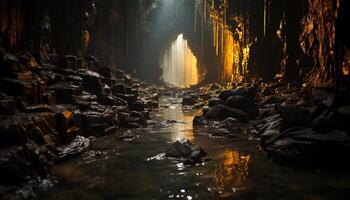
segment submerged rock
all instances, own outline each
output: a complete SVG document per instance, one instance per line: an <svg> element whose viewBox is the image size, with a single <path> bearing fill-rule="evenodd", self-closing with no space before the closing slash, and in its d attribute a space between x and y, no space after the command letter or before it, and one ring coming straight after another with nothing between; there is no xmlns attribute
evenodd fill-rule
<svg viewBox="0 0 350 200"><path fill-rule="evenodd" d="M192 143L188 140L186 139L182 139L184 140L179 140L172 144L167 150L165 156L168 157L178 159L184 162L184 164L193 165L197 163L203 162L203 158L206 156L206 152L200 147L194 147Z"/></svg>

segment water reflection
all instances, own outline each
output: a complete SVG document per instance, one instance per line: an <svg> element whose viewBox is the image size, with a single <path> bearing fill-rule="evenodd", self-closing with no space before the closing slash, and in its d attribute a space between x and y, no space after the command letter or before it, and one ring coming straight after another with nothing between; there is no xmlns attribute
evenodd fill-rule
<svg viewBox="0 0 350 200"><path fill-rule="evenodd" d="M248 166L250 158L249 154L245 155L239 152L228 149L227 149L219 156L222 160L222 162L218 164L214 172L215 180L215 186L218 188L227 189L225 188L229 187L233 189L240 187L247 179L248 177Z"/></svg>

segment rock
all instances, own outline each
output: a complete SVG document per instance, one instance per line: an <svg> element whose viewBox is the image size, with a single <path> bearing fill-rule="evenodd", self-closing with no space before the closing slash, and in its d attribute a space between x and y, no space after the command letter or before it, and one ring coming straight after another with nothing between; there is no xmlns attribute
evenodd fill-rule
<svg viewBox="0 0 350 200"><path fill-rule="evenodd" d="M10 96L14 96L16 97L21 96L25 96L32 100L34 103L34 99L37 97L38 93L34 83L29 81L18 80L5 78L1 78L0 81L0 90L4 93Z"/></svg>
<svg viewBox="0 0 350 200"><path fill-rule="evenodd" d="M194 97L190 96L187 96L183 97L182 101L182 105L185 106L192 106L196 104L197 103L198 103L197 99Z"/></svg>
<svg viewBox="0 0 350 200"><path fill-rule="evenodd" d="M232 117L244 122L249 120L249 115L246 113L240 110L232 108L229 108L225 106L221 105L217 105L217 106L210 108L209 109L205 116L208 120L220 121L224 120L229 117Z"/></svg>
<svg viewBox="0 0 350 200"><path fill-rule="evenodd" d="M313 119L312 125L312 129L316 131L325 132L331 131L331 130L335 128L335 119L334 114L331 114L327 116L325 113L321 115L314 120Z"/></svg>
<svg viewBox="0 0 350 200"><path fill-rule="evenodd" d="M188 140L184 139L183 140L179 140L172 144L167 150L165 156L168 157L179 159L185 163L183 164L192 165L202 162L204 157L206 156L206 152L200 147L193 147L192 143Z"/></svg>
<svg viewBox="0 0 350 200"><path fill-rule="evenodd" d="M195 116L193 120L193 126L203 126L207 125L207 122L204 117L200 116Z"/></svg>
<svg viewBox="0 0 350 200"><path fill-rule="evenodd" d="M72 69L76 69L77 67L77 57L73 55L64 55L66 56L61 56L59 57L57 63L55 64L59 67Z"/></svg>
<svg viewBox="0 0 350 200"><path fill-rule="evenodd" d="M110 79L112 75L112 70L110 66L109 66L103 65L105 66L100 66L99 71L100 74L105 78Z"/></svg>
<svg viewBox="0 0 350 200"><path fill-rule="evenodd" d="M54 112L52 108L49 106L45 104L39 104L39 105L27 107L25 110L25 112L31 113L46 112L52 112L50 113Z"/></svg>
<svg viewBox="0 0 350 200"><path fill-rule="evenodd" d="M213 107L220 104L224 104L224 101L219 98L214 98L216 97L212 98L211 98L208 103L209 108L210 107Z"/></svg>
<svg viewBox="0 0 350 200"><path fill-rule="evenodd" d="M221 128L225 128L229 130L231 130L237 127L237 123L239 122L238 120L232 117L229 117L227 118L223 121L219 123L218 127Z"/></svg>
<svg viewBox="0 0 350 200"><path fill-rule="evenodd" d="M16 101L14 97L10 97L2 93L0 93L0 115L14 115L16 111Z"/></svg>
<svg viewBox="0 0 350 200"><path fill-rule="evenodd" d="M136 111L140 111L140 112L145 110L145 103L143 101L139 100L134 102L129 103L129 109L132 110Z"/></svg>
<svg viewBox="0 0 350 200"><path fill-rule="evenodd" d="M254 97L246 95L236 95L229 97L226 101L224 105L231 108L239 109L247 113L253 118L255 118L258 114L259 113L258 108L255 103L255 101Z"/></svg>
<svg viewBox="0 0 350 200"><path fill-rule="evenodd" d="M74 103L76 99L77 96L82 94L82 89L78 86L76 86L70 82L60 82L47 88L49 89L47 90L51 90L55 91L56 97L56 102L59 103L65 104Z"/></svg>
<svg viewBox="0 0 350 200"><path fill-rule="evenodd" d="M350 105L346 105L338 108L338 118L337 122L339 127L343 130L346 130L349 134L350 132L350 128L349 124L350 118Z"/></svg>
<svg viewBox="0 0 350 200"><path fill-rule="evenodd" d="M128 102L129 103L131 103L137 101L137 96L134 94L115 94L115 96Z"/></svg>
<svg viewBox="0 0 350 200"><path fill-rule="evenodd" d="M202 102L200 102L192 106L192 109L197 110L203 108L205 104Z"/></svg>
<svg viewBox="0 0 350 200"><path fill-rule="evenodd" d="M120 125L127 128L136 128L147 127L147 120L143 114L139 112L135 111L133 111L129 113L120 113Z"/></svg>
<svg viewBox="0 0 350 200"><path fill-rule="evenodd" d="M76 136L72 142L68 145L60 147L56 150L58 150L58 157L60 162L61 162L70 158L76 157L77 156L83 153L90 145L90 141L89 139L82 136Z"/></svg>
<svg viewBox="0 0 350 200"><path fill-rule="evenodd" d="M102 96L103 91L102 82L103 77L99 74L93 71L89 70L80 70L80 75L82 76L83 80L83 84L84 90L89 92L98 96Z"/></svg>
<svg viewBox="0 0 350 200"><path fill-rule="evenodd" d="M124 94L126 93L125 86L124 84L115 84L112 88L112 92L114 95L119 94Z"/></svg>
<svg viewBox="0 0 350 200"><path fill-rule="evenodd" d="M226 102L228 98L235 94L235 91L233 90L224 90L219 94L219 98L224 102Z"/></svg>
<svg viewBox="0 0 350 200"><path fill-rule="evenodd" d="M48 105L52 105L56 104L56 95L55 91L45 91L42 95L41 99L41 103L47 104Z"/></svg>

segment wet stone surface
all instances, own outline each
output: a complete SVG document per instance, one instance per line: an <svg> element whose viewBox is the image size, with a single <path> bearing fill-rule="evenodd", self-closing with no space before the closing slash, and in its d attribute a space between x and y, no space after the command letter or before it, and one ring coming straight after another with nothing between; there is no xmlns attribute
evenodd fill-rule
<svg viewBox="0 0 350 200"><path fill-rule="evenodd" d="M214 129L209 126L192 127L193 119L200 111L183 110L181 103L182 99L179 94L171 93L172 97L166 96L160 99L160 109L151 114L152 121L148 120L148 127L143 127L131 130L120 130L113 134L92 139L90 148L80 157L73 159L56 166L54 169L58 182L50 191L39 194L38 199L195 199L317 199L345 199L350 195L349 174L338 170L322 170L293 168L277 164L269 160L264 153L258 150L256 141L248 140L251 125L243 124L232 118L214 124ZM204 149L208 153L203 161L193 165L187 165L181 160L167 158L167 151L178 141L185 141ZM214 137L212 132L216 129L224 130L235 137ZM239 129L233 134L231 130L233 126ZM277 120L279 116L275 116L272 120Z"/></svg>

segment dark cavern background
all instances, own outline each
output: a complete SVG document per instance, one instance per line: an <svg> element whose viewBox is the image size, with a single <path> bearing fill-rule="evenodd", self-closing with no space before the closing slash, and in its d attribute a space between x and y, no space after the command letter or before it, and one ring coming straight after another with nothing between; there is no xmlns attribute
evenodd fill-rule
<svg viewBox="0 0 350 200"><path fill-rule="evenodd" d="M348 23L350 4L349 0L0 0L0 199L75 199L79 198L106 199L169 199L173 198L192 199L348 199L350 186L347 160L350 150L349 123L350 117L350 47Z"/></svg>

